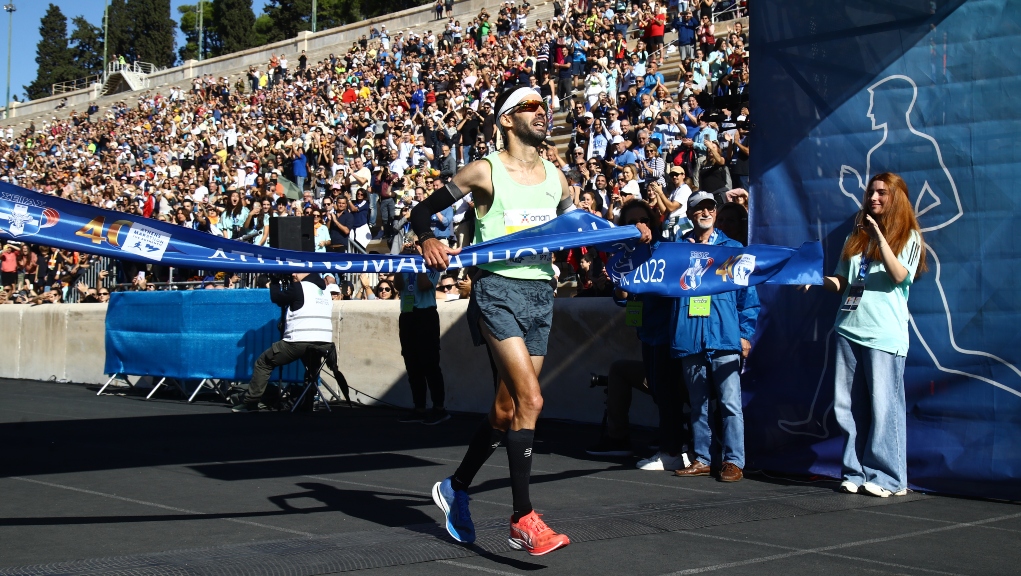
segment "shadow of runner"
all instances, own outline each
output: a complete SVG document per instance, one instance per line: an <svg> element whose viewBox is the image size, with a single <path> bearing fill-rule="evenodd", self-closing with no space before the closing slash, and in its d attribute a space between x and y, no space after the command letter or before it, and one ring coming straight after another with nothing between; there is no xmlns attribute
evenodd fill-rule
<svg viewBox="0 0 1021 576"><path fill-rule="evenodd" d="M437 521L415 507L433 504L431 498L426 496L357 490L347 490L316 482L301 482L296 485L306 491L269 497L268 500L285 512L303 514L321 512L340 512L348 516L365 520L387 527L400 527L429 524L434 526ZM310 499L320 502L323 506L308 508L293 506L292 501Z"/></svg>

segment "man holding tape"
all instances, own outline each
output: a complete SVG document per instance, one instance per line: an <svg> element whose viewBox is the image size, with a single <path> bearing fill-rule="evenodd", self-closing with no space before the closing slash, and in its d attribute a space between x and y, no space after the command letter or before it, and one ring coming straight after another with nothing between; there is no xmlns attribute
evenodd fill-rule
<svg viewBox="0 0 1021 576"><path fill-rule="evenodd" d="M677 300L674 313L671 355L681 360L684 381L689 393L694 454L689 466L674 472L679 477L710 476L713 460L712 447L722 445L722 454L717 455L718 481L735 482L742 479L745 462L744 443L744 429L740 378L742 359L748 357L759 311L759 302L754 285L744 288L701 297L684 297ZM715 227L717 206L714 196L708 192L700 191L691 195L687 202L687 216L694 228L677 241L720 246L742 247L741 243L728 237ZM714 261L706 253L692 252L689 266L679 281L684 289L697 288ZM709 397L715 395L722 422L722 428L711 425Z"/></svg>
<svg viewBox="0 0 1021 576"><path fill-rule="evenodd" d="M454 539L467 544L475 541L475 532L468 506L467 489L476 474L502 441L506 443L513 496L513 514L510 520L510 546L539 556L570 544L569 538L550 529L533 510L528 494L534 429L543 404L538 378L542 368L552 321L553 296L551 254L541 254L481 265L480 272L473 280L473 296L468 309L468 320L475 345L488 344L497 367L498 384L492 409L473 437L462 462L453 475L433 486L433 499L446 515L446 528ZM497 125L506 147L466 166L445 186L413 209L410 221L419 238L426 265L437 270L447 268L449 255L460 253L430 234L429 216L446 208L468 193L473 195L477 220L474 242L479 243L548 221L574 208L566 177L552 164L539 156L547 132L548 108L538 91L524 87L504 91L495 102ZM648 227L640 226L644 243L652 240Z"/></svg>

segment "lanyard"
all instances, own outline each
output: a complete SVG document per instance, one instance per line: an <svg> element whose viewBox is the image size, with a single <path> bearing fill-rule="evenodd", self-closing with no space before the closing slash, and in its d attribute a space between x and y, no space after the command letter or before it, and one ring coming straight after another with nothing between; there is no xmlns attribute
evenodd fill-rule
<svg viewBox="0 0 1021 576"><path fill-rule="evenodd" d="M868 257L871 247L871 240L862 255L857 278L860 283L864 284L866 280L871 261L872 260Z"/></svg>

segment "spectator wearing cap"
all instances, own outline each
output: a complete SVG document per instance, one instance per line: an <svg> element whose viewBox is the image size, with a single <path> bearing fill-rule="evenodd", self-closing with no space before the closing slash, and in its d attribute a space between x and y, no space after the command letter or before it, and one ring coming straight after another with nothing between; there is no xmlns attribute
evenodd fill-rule
<svg viewBox="0 0 1021 576"><path fill-rule="evenodd" d="M685 168L681 166L671 166L667 173L667 186L658 190L655 195L650 195L651 203L666 217L665 232L672 241L679 232L683 232L690 228L686 218L687 202L692 192L687 180Z"/></svg>
<svg viewBox="0 0 1021 576"><path fill-rule="evenodd" d="M683 377L689 393L694 450L694 457L689 466L674 473L682 477L707 476L715 472L721 482L733 482L742 479L745 464L744 435L740 377L741 363L750 351L759 309L757 293L753 285L743 289L696 298L686 297L680 298L674 312L671 355L681 360ZM715 227L717 204L712 194L701 192L691 195L688 201L687 216L694 228L682 236L680 241L718 246L741 247L741 243L729 238ZM718 438L722 448L721 461L712 462L711 444ZM716 396L720 418L710 418L709 396ZM710 425L718 421L720 426Z"/></svg>
<svg viewBox="0 0 1021 576"><path fill-rule="evenodd" d="M341 288L338 284L334 283L328 283L326 287L325 292L330 295L331 299L335 301L338 300L342 300L342 292Z"/></svg>
<svg viewBox="0 0 1021 576"><path fill-rule="evenodd" d="M624 166L635 164L638 159L634 152L628 149L628 144L620 134L612 138L611 143L613 147L610 153L612 156L608 162L614 169L614 177L619 176Z"/></svg>

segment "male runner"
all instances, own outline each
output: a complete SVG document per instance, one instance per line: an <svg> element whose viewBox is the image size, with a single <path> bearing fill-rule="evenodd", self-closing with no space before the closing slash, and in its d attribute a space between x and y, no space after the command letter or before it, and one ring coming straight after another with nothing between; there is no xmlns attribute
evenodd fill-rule
<svg viewBox="0 0 1021 576"><path fill-rule="evenodd" d="M510 520L510 546L540 556L569 544L569 538L550 529L533 510L528 496L534 428L543 404L538 378L545 357L552 317L553 291L549 281L554 276L549 254L481 265L473 284L473 296L468 309L468 321L475 345L489 344L498 371L498 384L492 409L471 440L465 457L453 475L433 486L433 499L445 514L447 530L455 540L468 544L475 541L475 530L469 513L467 489L480 468L503 440L506 444L513 497L513 514ZM566 178L554 165L538 156L547 130L547 109L540 93L531 88L520 87L503 92L496 100L497 125L505 144L504 149L463 167L448 184L421 203L411 212L411 224L419 238L426 265L442 270L449 264L448 255L460 252L430 235L429 217L469 193L473 195L477 219L475 242L481 242L525 228L521 223L526 211L533 223L545 222L574 208ZM644 243L652 240L648 228L640 224Z"/></svg>

